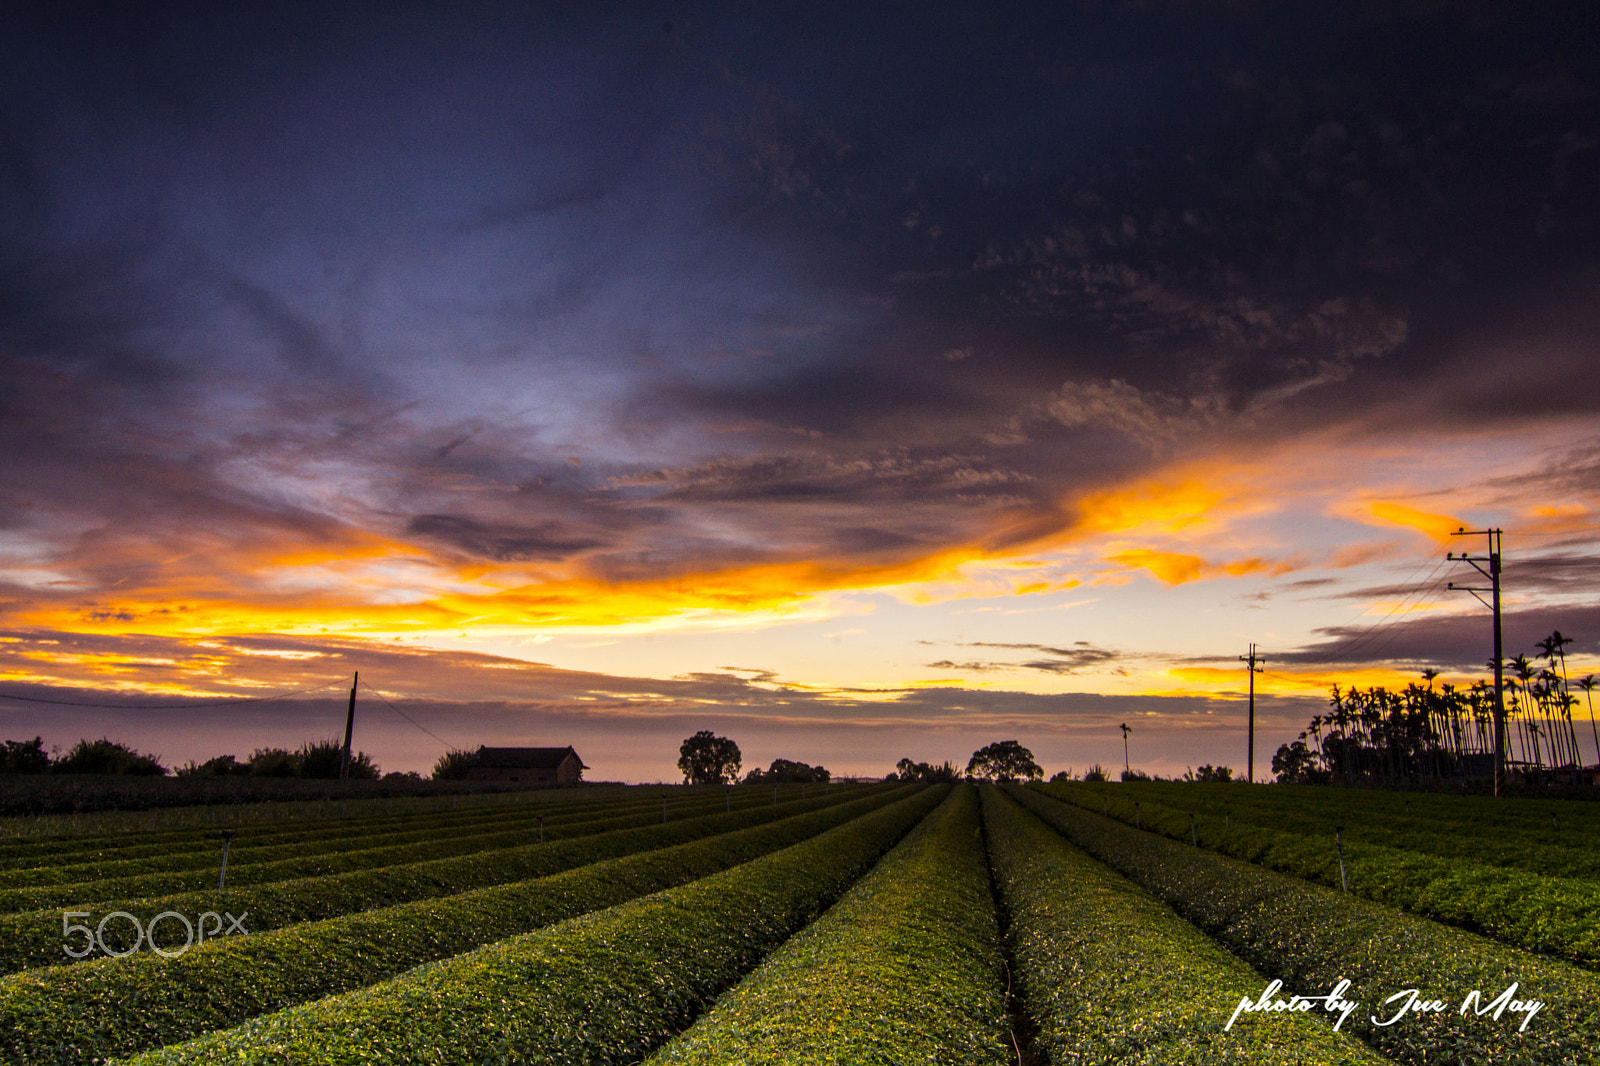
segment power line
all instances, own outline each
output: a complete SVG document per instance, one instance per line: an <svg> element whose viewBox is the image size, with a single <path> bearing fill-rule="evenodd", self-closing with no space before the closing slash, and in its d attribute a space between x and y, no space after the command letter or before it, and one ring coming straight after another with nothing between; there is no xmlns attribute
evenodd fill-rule
<svg viewBox="0 0 1600 1066"><path fill-rule="evenodd" d="M1370 656L1380 649L1388 647L1395 637L1426 616L1412 614L1422 607L1427 596L1438 590L1448 575L1440 575L1429 587L1423 590L1420 598L1398 615L1370 629L1363 635L1365 639L1377 638L1377 643L1365 648L1365 653ZM1360 639L1343 650L1343 654L1347 654L1366 641Z"/></svg>
<svg viewBox="0 0 1600 1066"><path fill-rule="evenodd" d="M1444 580L1442 576L1435 579L1448 560L1437 560L1432 571L1398 601L1385 616L1358 634L1332 646L1322 654L1307 661L1308 666L1340 661L1339 656L1347 655L1376 636L1384 627L1400 620L1422 605L1422 597L1414 604L1409 603L1413 596L1425 597ZM1413 575L1425 565L1425 561L1413 569ZM1396 617L1403 607L1405 611Z"/></svg>
<svg viewBox="0 0 1600 1066"><path fill-rule="evenodd" d="M138 709L142 710L165 709L185 709L216 706L229 706L274 700L320 691L344 683L340 678L312 688L288 691L269 695L250 697L234 697L221 700L167 704L119 704L62 700L0 693L0 698L33 703L115 710Z"/></svg>
<svg viewBox="0 0 1600 1066"><path fill-rule="evenodd" d="M379 692L363 680L360 685L375 696L399 716L443 745L449 750L455 750L457 746L446 740L419 723L390 702Z"/></svg>

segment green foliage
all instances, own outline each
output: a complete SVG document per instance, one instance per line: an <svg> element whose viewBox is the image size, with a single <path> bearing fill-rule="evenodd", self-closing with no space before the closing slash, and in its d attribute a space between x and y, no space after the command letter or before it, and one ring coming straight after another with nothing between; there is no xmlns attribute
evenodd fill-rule
<svg viewBox="0 0 1600 1066"><path fill-rule="evenodd" d="M238 886L347 869L358 869L526 843L535 819L546 816L525 810L478 812L425 827L384 834L376 826L335 834L242 832L230 848L230 881ZM102 898L202 884L215 875L221 842L214 831L191 845L171 846L128 859L113 858L0 871L0 886L11 888L40 887L41 892L8 894L0 888L0 904L11 903L17 909L60 899ZM661 804L656 800L580 806L569 805L550 815L547 831L553 838L579 832L658 823ZM721 807L708 800L683 805L682 813L708 813ZM68 885L68 889L43 890L46 885Z"/></svg>
<svg viewBox="0 0 1600 1066"><path fill-rule="evenodd" d="M243 1026L132 1059L130 1063L269 1063L384 1062L446 1066L510 1061L561 1064L634 1063L700 1013L710 1001L789 935L825 909L943 797L944 789L927 789L805 842L690 883L415 969L381 984L259 1018Z"/></svg>
<svg viewBox="0 0 1600 1066"><path fill-rule="evenodd" d="M0 773L15 774L42 774L50 771L51 763L49 754L43 747L42 737L37 736L30 741L6 740L0 744Z"/></svg>
<svg viewBox="0 0 1600 1066"><path fill-rule="evenodd" d="M766 772L754 768L746 777L746 783L762 782L771 783L827 783L831 778L830 772L824 767L783 759L775 759Z"/></svg>
<svg viewBox="0 0 1600 1066"><path fill-rule="evenodd" d="M659 815L630 815L573 827L579 836L389 866L251 885L230 885L221 892L212 887L156 897L107 899L77 896L69 907L101 914L120 909L147 918L167 909L193 916L207 910L251 914L249 929L258 931L421 899L450 895L473 889L545 876L578 866L651 848L687 842L734 829L758 825L853 798L852 793L829 794L806 801L752 805L745 809L658 822ZM58 907L0 915L0 963L9 971L32 966L68 963L61 946L61 911ZM106 941L113 951L131 946L131 928L119 921L106 929ZM440 837L438 850L454 852L453 834ZM719 797L708 797L697 810L717 810ZM523 825L523 838L533 837L532 827Z"/></svg>
<svg viewBox="0 0 1600 1066"><path fill-rule="evenodd" d="M1330 780L1332 775L1319 767L1317 755L1308 748L1304 741L1298 739L1291 743L1281 745L1272 757L1271 768L1279 784L1322 784Z"/></svg>
<svg viewBox="0 0 1600 1066"><path fill-rule="evenodd" d="M1019 779L1028 780L1037 780L1043 776L1043 771L1034 759L1031 751L1015 740L1007 740L990 744L974 752L965 770L967 776L990 780L1011 781Z"/></svg>
<svg viewBox="0 0 1600 1066"><path fill-rule="evenodd" d="M475 757L475 752L465 749L451 749L439 758L434 767L431 775L434 780L465 780Z"/></svg>
<svg viewBox="0 0 1600 1066"><path fill-rule="evenodd" d="M420 965L698 878L794 844L892 802L895 794L876 790L853 801L676 846L590 864L557 875L208 942L171 960L148 954L34 971L0 980L0 1053L13 1061L75 1063L131 1054L230 1026L257 1015L375 983Z"/></svg>
<svg viewBox="0 0 1600 1066"><path fill-rule="evenodd" d="M1186 770L1183 780L1187 782L1212 783L1230 783L1233 779L1233 772L1231 768L1226 766L1214 766L1207 764L1202 764L1197 771Z"/></svg>
<svg viewBox="0 0 1600 1066"><path fill-rule="evenodd" d="M737 744L728 738L716 736L709 731L702 730L687 738L681 746L678 764L687 784L730 784L737 781L741 763L741 754Z"/></svg>
<svg viewBox="0 0 1600 1066"><path fill-rule="evenodd" d="M903 758L898 761L895 774L889 776L904 782L954 782L960 778L959 771L948 760L941 765L936 767L924 762L914 762L908 758Z"/></svg>
<svg viewBox="0 0 1600 1066"><path fill-rule="evenodd" d="M1025 1005L1038 1025L1036 1043L1056 1062L1116 1062L1120 1064L1202 1064L1268 1060L1280 1064L1382 1063L1382 1059L1308 1014L1248 1014L1224 1030L1239 999L1259 996L1264 983L1259 976L1149 894L1092 859L991 788L984 790L984 821L996 883L1010 919L1010 933Z"/></svg>
<svg viewBox="0 0 1600 1066"><path fill-rule="evenodd" d="M255 750L248 763L248 773L254 776L330 780L339 778L343 752L343 743L335 738L319 741L306 741L296 751L274 748ZM348 777L353 780L374 780L380 777L379 769L367 753L357 752L351 756Z"/></svg>
<svg viewBox="0 0 1600 1066"><path fill-rule="evenodd" d="M51 771L63 774L117 774L137 776L165 776L168 771L155 757L143 754L124 744L102 738L96 741L81 740L70 750L52 764Z"/></svg>
<svg viewBox="0 0 1600 1066"><path fill-rule="evenodd" d="M1345 1027L1390 1057L1412 1064L1451 1062L1465 1066L1587 1062L1600 1040L1600 976L1567 964L1512 948L1360 898L1130 828L1030 789L1014 789L1010 794L1070 840L1167 902L1177 911L1267 977L1281 979L1290 993L1325 995L1343 978L1353 983L1345 998L1359 1000L1370 1009L1354 1013ZM1521 1034L1516 1021L1457 1014L1454 1008L1474 988L1490 998L1513 983L1546 1005ZM1444 1013L1413 1016L1387 1028L1373 1025L1369 1016L1388 996L1411 987L1454 1006Z"/></svg>
<svg viewBox="0 0 1600 1066"><path fill-rule="evenodd" d="M1600 929L1593 917L1600 912L1600 882L1590 879L1598 859L1592 854L1573 849L1539 848L1537 852L1553 871L1567 868L1562 850L1585 876L1555 877L1512 866L1529 844L1515 840L1492 841L1487 848L1461 847L1460 853L1479 851L1506 865L1491 865L1427 853L1425 837L1443 836L1440 829L1408 835L1369 828L1343 837L1345 872L1341 875L1332 824L1328 815L1290 825L1281 799L1274 814L1270 808L1249 816L1272 824L1253 824L1241 817L1227 815L1221 823L1209 810L1202 824L1197 808L1194 831L1202 845L1301 878L1341 887L1347 880L1350 892L1537 952L1557 955L1588 967L1600 967ZM1191 841L1190 810L1173 802L1170 789L1146 790L1137 820L1141 827L1180 841ZM1135 820L1129 801L1105 806L1070 790L1062 792L1090 810L1105 810L1127 823ZM1482 838L1484 826L1457 827L1451 833Z"/></svg>
<svg viewBox="0 0 1600 1066"><path fill-rule="evenodd" d="M1005 1011L998 929L980 844L975 790L964 785L818 921L788 941L679 1038L648 1060L649 1066L867 1063L937 1062L1001 1066L1014 1058L1005 1036Z"/></svg>
<svg viewBox="0 0 1600 1066"><path fill-rule="evenodd" d="M1086 771L1083 780L1086 782L1106 782L1108 775L1108 770L1096 762L1090 769Z"/></svg>
<svg viewBox="0 0 1600 1066"><path fill-rule="evenodd" d="M343 759L343 744L339 739L329 739L321 741L306 741L296 753L299 767L299 776L312 779L340 779ZM373 780L380 777L380 769L365 752L353 752L344 776L353 780Z"/></svg>
<svg viewBox="0 0 1600 1066"><path fill-rule="evenodd" d="M613 801L606 803L543 805L524 804L413 815L403 819L333 817L287 825L241 826L230 850L230 869L308 855L332 855L391 845L424 842L451 835L471 836L519 825L547 813L555 824L583 818L614 817L653 810L659 816L659 800ZM0 851L0 861L12 868L0 871L0 886L8 887L85 882L160 871L190 870L199 873L217 862L219 841L217 829L139 835L132 839L91 837L76 841L43 841L34 846L16 846Z"/></svg>
<svg viewBox="0 0 1600 1066"><path fill-rule="evenodd" d="M244 776L250 772L249 765L238 761L232 754L212 758L202 763L190 762L176 771L177 776L182 778Z"/></svg>

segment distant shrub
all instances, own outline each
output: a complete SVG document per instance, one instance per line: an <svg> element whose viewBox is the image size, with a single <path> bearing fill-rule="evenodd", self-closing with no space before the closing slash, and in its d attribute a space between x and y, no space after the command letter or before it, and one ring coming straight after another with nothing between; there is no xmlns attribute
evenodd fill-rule
<svg viewBox="0 0 1600 1066"><path fill-rule="evenodd" d="M1108 770L1096 762L1090 769L1086 771L1083 780L1086 782L1104 782L1108 780Z"/></svg>
<svg viewBox="0 0 1600 1066"><path fill-rule="evenodd" d="M254 751L247 763L249 773L253 776L286 778L300 776L298 762L295 753L279 748L265 748Z"/></svg>
<svg viewBox="0 0 1600 1066"><path fill-rule="evenodd" d="M169 772L155 757L143 754L126 745L103 738L92 742L81 739L67 754L55 761L51 768L55 773L74 774L121 774L139 776L164 776Z"/></svg>
<svg viewBox="0 0 1600 1066"><path fill-rule="evenodd" d="M830 772L824 767L783 759L775 759L765 773L757 767L746 775L745 782L790 783L827 783L831 777Z"/></svg>
<svg viewBox="0 0 1600 1066"><path fill-rule="evenodd" d="M7 740L0 744L0 773L25 774L42 774L48 772L51 766L50 756L43 748L42 737L37 736L30 741Z"/></svg>
<svg viewBox="0 0 1600 1066"><path fill-rule="evenodd" d="M937 783L957 781L961 774L952 763L947 760L941 766L934 766L925 762L914 762L908 758L901 758L897 764L896 773L890 775L889 779L911 782L933 782Z"/></svg>
<svg viewBox="0 0 1600 1066"><path fill-rule="evenodd" d="M466 780L468 771L475 757L475 752L465 749L451 749L439 758L432 771L431 777L435 780Z"/></svg>
<svg viewBox="0 0 1600 1066"><path fill-rule="evenodd" d="M251 772L248 764L240 762L231 754L211 758L203 763L190 762L174 771L179 778L245 776Z"/></svg>
<svg viewBox="0 0 1600 1066"><path fill-rule="evenodd" d="M1076 780L1071 768L1063 771L1058 771L1049 778L1049 783L1054 783L1071 782Z"/></svg>
<svg viewBox="0 0 1600 1066"><path fill-rule="evenodd" d="M1121 781L1128 782L1150 781L1151 779L1149 775L1141 771L1129 769L1125 769L1121 774Z"/></svg>
<svg viewBox="0 0 1600 1066"><path fill-rule="evenodd" d="M343 747L341 741L329 739L316 742L307 741L293 752L281 748L259 749L251 755L247 771L254 776L327 780L339 778ZM348 777L355 780L376 780L380 778L379 768L365 752L352 754Z"/></svg>

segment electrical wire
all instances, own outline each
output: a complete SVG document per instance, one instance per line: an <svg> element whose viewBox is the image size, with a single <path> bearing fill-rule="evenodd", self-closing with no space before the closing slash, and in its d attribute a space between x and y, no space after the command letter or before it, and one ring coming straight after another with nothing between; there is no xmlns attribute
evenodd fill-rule
<svg viewBox="0 0 1600 1066"><path fill-rule="evenodd" d="M373 688L365 681L361 681L360 685L377 698L403 719L445 746L447 750L456 750L457 746L434 733L402 711L387 699L377 690Z"/></svg>
<svg viewBox="0 0 1600 1066"><path fill-rule="evenodd" d="M1318 665L1342 661L1340 657L1348 654L1375 637L1382 628L1405 617L1420 606L1424 598L1444 580L1438 573L1451 559L1439 559L1426 577L1400 599L1385 616L1363 631L1344 641L1333 645L1316 657L1304 661L1309 665ZM1420 594L1416 604L1410 604L1411 598ZM1425 563L1419 563L1412 573L1416 573ZM1404 608L1404 614L1395 615Z"/></svg>

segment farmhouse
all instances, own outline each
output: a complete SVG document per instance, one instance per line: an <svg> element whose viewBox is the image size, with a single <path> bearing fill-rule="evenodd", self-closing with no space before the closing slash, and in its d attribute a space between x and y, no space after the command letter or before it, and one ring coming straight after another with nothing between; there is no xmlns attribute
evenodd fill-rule
<svg viewBox="0 0 1600 1066"><path fill-rule="evenodd" d="M479 781L517 782L526 784L563 785L581 781L581 773L586 767L572 747L494 747L480 746L467 770L467 780Z"/></svg>

